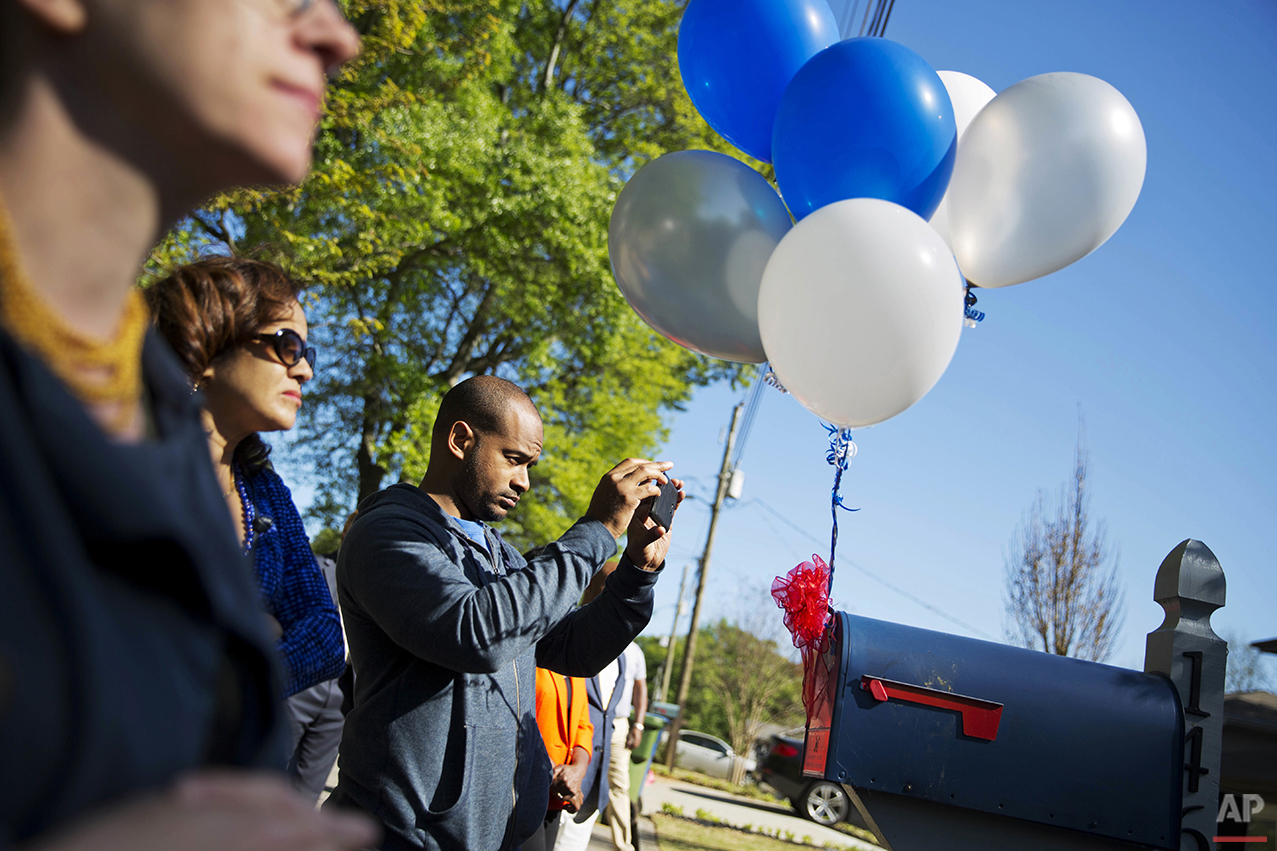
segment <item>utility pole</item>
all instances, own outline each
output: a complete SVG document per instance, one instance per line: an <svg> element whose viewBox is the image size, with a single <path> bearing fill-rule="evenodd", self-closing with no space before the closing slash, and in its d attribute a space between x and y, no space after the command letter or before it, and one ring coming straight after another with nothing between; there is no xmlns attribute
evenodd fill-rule
<svg viewBox="0 0 1277 851"><path fill-rule="evenodd" d="M683 612L684 601L684 595L690 563L684 566L673 622L668 642L667 655L663 672L661 686L657 700L666 701L669 689L676 643L676 635L678 622Z"/></svg>
<svg viewBox="0 0 1277 851"><path fill-rule="evenodd" d="M712 509L705 547L699 565L697 590L681 670L678 690L675 702L680 707L678 717L674 719L667 744L666 767L672 769L674 765L678 740L684 721L684 706L690 686L700 614L718 518L727 495L731 477L730 463L737 435L741 415L745 405L741 403L734 408L720 471L716 496Z"/></svg>

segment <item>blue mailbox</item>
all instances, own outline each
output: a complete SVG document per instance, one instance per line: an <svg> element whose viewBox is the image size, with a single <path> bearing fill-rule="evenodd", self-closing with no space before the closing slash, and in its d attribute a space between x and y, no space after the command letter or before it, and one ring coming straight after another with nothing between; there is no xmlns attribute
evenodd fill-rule
<svg viewBox="0 0 1277 851"><path fill-rule="evenodd" d="M1148 636L1146 673L835 612L829 649L806 672L814 700L810 707L803 773L841 784L883 845L893 851L1032 848L1038 851L1211 848L1217 797L1225 648L1209 626L1210 613L1224 604L1224 573L1207 547L1190 539L1172 551L1159 569L1153 596L1167 612L1164 624Z"/></svg>
<svg viewBox="0 0 1277 851"><path fill-rule="evenodd" d="M1179 849L1184 725L1181 705L1173 684L1165 677L839 613L832 652L838 670L823 778L859 788L1052 825L1166 849Z"/></svg>

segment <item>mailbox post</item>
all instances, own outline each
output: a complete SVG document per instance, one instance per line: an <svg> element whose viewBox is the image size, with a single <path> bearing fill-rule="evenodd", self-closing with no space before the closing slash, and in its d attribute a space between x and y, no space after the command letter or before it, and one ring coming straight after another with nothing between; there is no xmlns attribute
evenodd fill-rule
<svg viewBox="0 0 1277 851"><path fill-rule="evenodd" d="M1176 686L1185 714L1185 749L1182 815L1183 851L1211 851L1217 827L1222 744L1227 643L1213 632L1210 621L1213 612L1225 605L1226 582L1222 568L1210 549L1202 542L1187 539L1165 558L1156 575L1153 598L1165 609L1165 622L1147 637L1145 671L1169 678Z"/></svg>

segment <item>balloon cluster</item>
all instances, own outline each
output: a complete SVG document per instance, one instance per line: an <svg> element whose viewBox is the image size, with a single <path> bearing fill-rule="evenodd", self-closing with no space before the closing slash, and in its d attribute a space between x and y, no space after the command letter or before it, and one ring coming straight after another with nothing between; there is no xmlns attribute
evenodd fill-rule
<svg viewBox="0 0 1277 851"><path fill-rule="evenodd" d="M678 56L683 81L697 110L724 139L755 159L772 163L782 196L755 170L731 157L704 151L673 152L643 166L621 191L610 223L609 246L614 275L624 296L650 326L676 343L703 354L740 362L769 362L778 382L805 406L839 428L873 425L905 410L933 387L953 357L968 309L966 286L1001 287L1042 277L1085 256L1109 239L1132 209L1142 186L1147 156L1142 126L1130 103L1108 83L1080 73L1050 73L1026 79L997 94L973 76L933 69L912 50L882 38L839 39L837 23L826 0L689 0L679 29Z"/></svg>

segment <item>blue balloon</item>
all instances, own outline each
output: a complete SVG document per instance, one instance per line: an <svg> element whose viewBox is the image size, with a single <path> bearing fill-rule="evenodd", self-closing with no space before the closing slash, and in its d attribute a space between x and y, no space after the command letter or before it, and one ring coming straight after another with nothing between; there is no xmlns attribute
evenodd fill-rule
<svg viewBox="0 0 1277 851"><path fill-rule="evenodd" d="M826 0L689 0L678 33L678 60L683 82L694 105L712 128L736 147L763 162L772 162L773 125L778 104L792 78L815 54L840 40L837 23Z"/></svg>
<svg viewBox="0 0 1277 851"><path fill-rule="evenodd" d="M783 95L775 120L773 147L776 178L786 203L797 220L834 201L863 197L883 199L904 206L928 220L944 196L953 168L958 139L952 105L943 82L925 60L908 48L883 38L858 38L846 40L818 54L797 73Z"/></svg>

